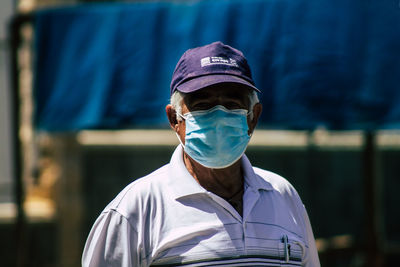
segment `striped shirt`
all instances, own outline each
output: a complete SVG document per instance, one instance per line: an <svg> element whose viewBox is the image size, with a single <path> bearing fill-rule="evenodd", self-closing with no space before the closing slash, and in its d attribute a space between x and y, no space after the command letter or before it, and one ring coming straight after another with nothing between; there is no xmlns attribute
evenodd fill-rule
<svg viewBox="0 0 400 267"><path fill-rule="evenodd" d="M137 180L126 187L104 210L96 221L86 242L82 260L84 266L212 266L320 266L313 235L306 211L295 189L283 178L275 174L252 166L246 156L241 158L244 176L243 217L225 200L200 186L188 172L182 160L182 149L179 145L171 158L171 162L145 177Z"/></svg>

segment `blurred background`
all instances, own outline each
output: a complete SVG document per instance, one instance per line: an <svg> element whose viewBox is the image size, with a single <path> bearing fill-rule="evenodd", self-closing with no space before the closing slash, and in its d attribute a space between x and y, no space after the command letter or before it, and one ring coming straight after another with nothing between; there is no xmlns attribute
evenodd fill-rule
<svg viewBox="0 0 400 267"><path fill-rule="evenodd" d="M246 152L253 165L273 171L287 178L297 189L309 213L317 243L322 266L395 266L400 253L400 197L397 191L400 185L400 3L396 0L315 0L121 1L35 0L5 0L0 3L0 244L1 266L79 266L83 246L92 224L106 204L129 183L167 163L178 141L168 126L163 107L169 102L169 82L176 63L186 49L220 40L243 51L251 65L255 82L262 91L260 98L264 106L262 118Z"/></svg>

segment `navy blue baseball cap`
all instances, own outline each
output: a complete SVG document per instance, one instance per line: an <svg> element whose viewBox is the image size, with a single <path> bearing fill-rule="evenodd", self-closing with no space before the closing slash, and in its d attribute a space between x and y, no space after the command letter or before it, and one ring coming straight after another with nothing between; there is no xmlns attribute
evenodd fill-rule
<svg viewBox="0 0 400 267"><path fill-rule="evenodd" d="M260 92L256 87L252 77L250 68L242 52L230 46L224 44L218 41L204 46L187 50L180 59L177 64L173 74L170 89L171 96L177 90L184 93L190 93L215 84L222 83L239 83Z"/></svg>

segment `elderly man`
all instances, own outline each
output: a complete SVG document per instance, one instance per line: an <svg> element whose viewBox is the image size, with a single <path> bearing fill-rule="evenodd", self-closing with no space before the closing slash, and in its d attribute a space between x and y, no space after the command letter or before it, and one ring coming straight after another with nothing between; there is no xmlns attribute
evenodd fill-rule
<svg viewBox="0 0 400 267"><path fill-rule="evenodd" d="M171 83L171 104L165 108L171 126L181 143L173 153L170 163L129 185L108 205L94 224L85 246L82 262L84 266L320 266L312 231L306 211L295 189L283 178L268 171L253 167L244 153L262 110L262 105L258 102L257 91L247 61L241 52L220 42L211 44L186 51L177 64Z"/></svg>

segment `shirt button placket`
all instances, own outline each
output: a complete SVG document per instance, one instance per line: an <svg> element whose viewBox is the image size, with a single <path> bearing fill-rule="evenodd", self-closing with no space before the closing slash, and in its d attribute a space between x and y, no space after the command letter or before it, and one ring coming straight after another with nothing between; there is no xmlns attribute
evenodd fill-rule
<svg viewBox="0 0 400 267"><path fill-rule="evenodd" d="M245 250L246 250L246 237L245 239L247 228L247 222L245 222L247 221L243 222L243 226L242 239Z"/></svg>

